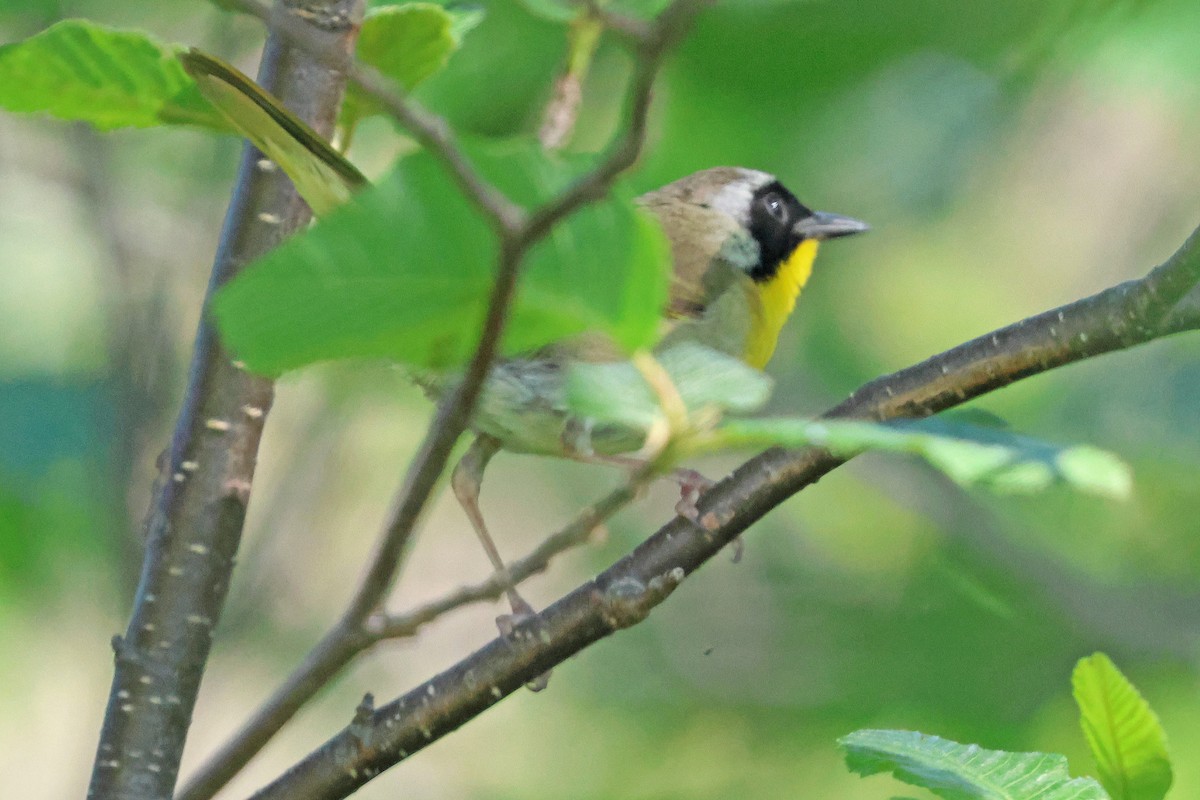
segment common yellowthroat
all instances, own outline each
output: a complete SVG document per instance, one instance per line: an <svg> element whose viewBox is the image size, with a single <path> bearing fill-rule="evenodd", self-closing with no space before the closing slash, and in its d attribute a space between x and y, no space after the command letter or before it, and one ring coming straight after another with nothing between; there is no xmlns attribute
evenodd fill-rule
<svg viewBox="0 0 1200 800"><path fill-rule="evenodd" d="M694 173L638 198L642 208L657 218L669 241L673 266L663 334L656 351L686 342L701 344L763 369L773 354L779 335L809 277L820 242L865 231L868 225L850 217L809 210L771 174L738 167L718 167ZM496 363L488 377L471 425L477 437L454 470L451 485L498 573L507 579L508 572L487 530L479 505L479 491L486 464L499 450L612 461L643 446L643 433L615 425L598 425L571 415L565 399L566 374L571 363L619 360L625 357L599 338L585 335ZM203 92L239 131L282 167L318 215L333 209L366 182L359 171L312 130L236 69L195 49L180 58ZM423 375L416 378L430 396L440 397L455 386L456 377ZM517 615L532 611L506 579L508 599ZM694 502L699 486L692 479L684 480L685 499Z"/></svg>
<svg viewBox="0 0 1200 800"><path fill-rule="evenodd" d="M738 358L759 370L766 366L774 352L781 331L811 273L820 242L865 231L869 226L851 217L809 210L772 174L738 167L716 167L692 174L638 198L639 205L657 218L671 246L672 276L665 314L667 330L654 350L661 351L683 342L697 343ZM488 531L479 507L479 491L485 466L499 450L603 461L641 448L643 434L616 425L594 426L569 414L565 397L566 372L572 362L615 360L624 356L587 336L551 345L525 356L498 362L489 375L471 426L478 435L453 472L452 489L471 521L498 574L508 573ZM685 497L679 511L694 507L698 475L685 470L681 482ZM524 615L532 610L509 584L507 594L515 613ZM429 394L439 396L450 387L446 382L422 380Z"/></svg>

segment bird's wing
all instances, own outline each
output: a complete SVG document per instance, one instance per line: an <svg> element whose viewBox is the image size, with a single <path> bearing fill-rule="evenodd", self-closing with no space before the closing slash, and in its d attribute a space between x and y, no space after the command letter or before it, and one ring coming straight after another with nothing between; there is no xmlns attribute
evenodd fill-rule
<svg viewBox="0 0 1200 800"><path fill-rule="evenodd" d="M729 287L735 276L735 268L726 259L730 246L746 237L732 219L708 206L711 192L700 192L694 187L677 182L642 196L639 200L641 207L656 216L669 237L673 267L669 293L664 315L669 320L694 319L703 316L710 303Z"/></svg>
<svg viewBox="0 0 1200 800"><path fill-rule="evenodd" d="M669 319L691 318L702 316L712 291L706 284L706 278L711 258L705 251L705 243L702 236L673 235L670 242L673 267L667 303L662 313ZM657 217L664 230L676 233L689 227L689 223L695 223L688 216L686 205L678 202L669 202L667 198L660 198L653 194L643 198L642 206Z"/></svg>

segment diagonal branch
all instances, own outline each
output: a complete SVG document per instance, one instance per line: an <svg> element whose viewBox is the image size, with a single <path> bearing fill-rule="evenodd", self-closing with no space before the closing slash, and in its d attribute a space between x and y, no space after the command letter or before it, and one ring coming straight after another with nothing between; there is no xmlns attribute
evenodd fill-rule
<svg viewBox="0 0 1200 800"><path fill-rule="evenodd" d="M212 633L221 614L243 526L262 429L273 398L273 383L241 371L219 344L213 325L202 315L197 334L186 393L168 452L163 454L160 475L148 517L145 561L126 635L114 637L115 670L88 798L169 798L173 792L185 740L210 649ZM242 268L308 222L310 212L284 175L263 165L261 154L247 146L216 257L206 299ZM260 70L260 80L275 89L295 112L319 130L330 130L344 87L344 78L329 70L319 69L279 37L269 39ZM332 24L318 34L327 49L352 50L356 30L349 26ZM327 0L313 7L335 21L363 0Z"/></svg>
<svg viewBox="0 0 1200 800"><path fill-rule="evenodd" d="M360 708L353 723L254 796L252 800L330 800L346 797L374 777L452 731L541 674L603 637L641 621L676 585L767 512L844 462L817 447L791 451L773 448L747 462L700 498L700 525L677 517L621 560L506 636L495 640L442 673L378 710ZM1067 364L1144 343L1176 332L1200 328L1200 312L1181 321L1176 310L1182 299L1200 283L1200 233L1198 229L1168 261L1145 276L982 336L914 366L868 383L827 415L880 419L933 414L1024 378Z"/></svg>
<svg viewBox="0 0 1200 800"><path fill-rule="evenodd" d="M637 65L630 92L630 121L627 131L594 170L513 228L499 224L500 256L489 306L475 351L456 390L439 407L401 487L363 579L342 616L288 678L233 737L200 770L178 800L208 800L237 773L334 675L377 640L369 625L395 581L403 555L459 436L464 432L498 351L524 255L561 221L590 202L606 196L617 177L634 163L644 144L653 84L671 45L684 35L696 13L712 0L673 0L637 42ZM431 145L453 171L454 159L461 157L450 139L434 138ZM389 91L384 105L414 109L400 95ZM349 73L358 82L364 75L354 66ZM255 0L234 0L242 8Z"/></svg>

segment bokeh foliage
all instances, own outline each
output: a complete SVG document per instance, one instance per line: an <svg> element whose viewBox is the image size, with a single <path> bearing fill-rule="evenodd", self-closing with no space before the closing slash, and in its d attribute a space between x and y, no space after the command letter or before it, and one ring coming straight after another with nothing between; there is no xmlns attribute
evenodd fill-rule
<svg viewBox="0 0 1200 800"><path fill-rule="evenodd" d="M1195 666L1200 601L1195 513L1200 482L1199 344L1186 336L1040 377L977 403L1032 435L1112 449L1134 466L1133 499L1118 503L1059 491L1024 499L967 494L917 466L867 456L787 504L747 536L742 564L712 563L646 623L564 666L544 696L519 696L362 792L365 797L562 797L888 796L885 779L858 780L843 770L833 740L859 727L912 728L996 748L1067 753L1072 765L1088 763L1070 703L1070 665L1097 648L1112 654L1158 711L1178 755L1200 736ZM772 170L809 205L870 220L872 235L827 247L770 370L777 381L773 412L816 413L865 380L998 326L1141 273L1165 257L1200 218L1200 163L1192 145L1200 134L1200 7L1190 0L755 1L725 3L706 13L672 60L658 93L650 145L630 183L642 191L696 169L726 163ZM79 796L94 743L110 669L107 638L121 627L155 455L167 439L237 146L185 131L129 131L103 136L52 121L5 115L0 124L0 624L10 645L0 661L0 745L6 778L36 796ZM284 382L269 431L250 535L192 741L197 759L313 638L342 602L428 410L393 369L371 364L314 369ZM562 26L517 2L494 2L450 62L416 94L470 136L506 137L534 130L566 45ZM355 670L238 786L249 790L344 719L367 687L382 696L401 691L490 635L489 609L443 621L420 639ZM600 471L524 458L499 459L483 500L505 553L517 554L616 478ZM250 68L257 26L193 3L71 2L69 12L214 51ZM405 575L400 605L486 574L459 512L439 505ZM666 489L612 524L609 541L566 559L528 593L543 602L620 554L670 512ZM606 40L589 75L575 151L594 152L617 127L628 57ZM355 160L375 178L403 151L388 122L372 118L356 133ZM63 5L21 0L0 10L0 40L25 38L55 21ZM1176 766L1176 796L1196 793L1200 771L1184 757ZM52 759L78 769L34 769ZM712 475L731 463L700 465Z"/></svg>

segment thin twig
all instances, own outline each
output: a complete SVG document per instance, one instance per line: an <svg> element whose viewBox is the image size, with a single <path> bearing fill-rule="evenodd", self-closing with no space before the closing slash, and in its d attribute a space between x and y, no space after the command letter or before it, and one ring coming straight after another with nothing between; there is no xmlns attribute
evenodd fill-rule
<svg viewBox="0 0 1200 800"><path fill-rule="evenodd" d="M445 469L452 447L465 428L496 356L524 255L560 222L586 204L606 195L615 179L636 160L644 141L652 85L669 45L679 39L699 9L712 0L675 0L650 26L638 53L638 67L630 90L632 114L627 133L594 170L527 220L524 216L510 228L511 217L500 211L490 211L485 195L471 195L480 207L506 223L495 226L500 240L500 256L487 313L475 351L456 390L439 407L395 501L364 578L341 618L312 650L301 665L206 764L202 766L177 800L208 800L238 772L329 679L375 641L367 626L394 582L404 552L436 484ZM483 184L468 167L440 120L424 129L428 141L468 193ZM424 118L399 95L385 88L376 96L403 124L413 112ZM232 0L258 16L256 0ZM361 72L351 66L350 77L366 89Z"/></svg>
<svg viewBox="0 0 1200 800"><path fill-rule="evenodd" d="M252 800L334 800L345 797L377 775L460 726L533 679L603 637L640 621L682 580L774 507L844 462L818 447L789 451L775 447L747 462L701 497L698 506L700 525L677 517L595 579L590 580L542 612L395 701L364 715L255 795ZM1079 301L1021 321L954 348L917 365L869 383L827 415L878 419L932 414L1027 377L1067 364L1179 332L1182 324L1170 317L1181 300L1200 283L1200 228L1169 260L1141 280L1126 282ZM1200 314L1192 314L1191 329L1200 328Z"/></svg>
<svg viewBox="0 0 1200 800"><path fill-rule="evenodd" d="M559 149L565 145L573 134L583 100L583 85L591 66L601 36L605 29L603 21L591 13L582 13L573 20L568 31L568 50L562 73L555 81L550 99L543 113L538 139L544 150L551 151Z"/></svg>

